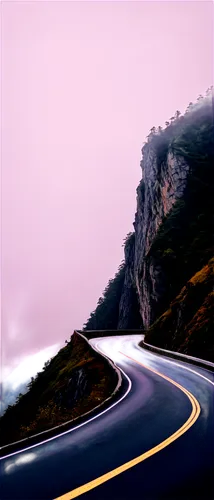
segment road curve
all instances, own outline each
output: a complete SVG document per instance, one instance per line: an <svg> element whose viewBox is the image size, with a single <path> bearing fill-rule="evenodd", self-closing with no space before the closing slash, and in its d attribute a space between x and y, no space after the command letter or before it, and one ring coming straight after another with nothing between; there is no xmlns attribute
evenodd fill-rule
<svg viewBox="0 0 214 500"><path fill-rule="evenodd" d="M160 500L203 500L214 499L214 376L210 371L182 362L170 359L139 348L140 335L130 335L97 339L90 341L97 349L111 358L124 373L125 380L124 392L110 409L104 411L98 416L65 434L7 457L0 459L0 500L70 500L75 497L90 500Z"/></svg>

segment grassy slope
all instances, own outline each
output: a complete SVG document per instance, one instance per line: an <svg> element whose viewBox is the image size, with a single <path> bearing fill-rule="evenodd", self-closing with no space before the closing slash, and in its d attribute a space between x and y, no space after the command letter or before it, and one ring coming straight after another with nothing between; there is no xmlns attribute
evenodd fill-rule
<svg viewBox="0 0 214 500"><path fill-rule="evenodd" d="M29 389L27 393L19 397L16 404L9 407L0 419L0 444L1 446L55 426L79 416L90 410L106 399L113 391L117 383L117 379L116 375L107 362L93 351L86 341L74 333L68 345L62 348L58 353L45 367L29 385Z"/></svg>
<svg viewBox="0 0 214 500"><path fill-rule="evenodd" d="M146 335L145 341L159 347L184 353L212 361L214 361L214 293L213 289L214 277L214 257L205 266L192 277L182 289L177 297L172 301L168 310L151 326Z"/></svg>

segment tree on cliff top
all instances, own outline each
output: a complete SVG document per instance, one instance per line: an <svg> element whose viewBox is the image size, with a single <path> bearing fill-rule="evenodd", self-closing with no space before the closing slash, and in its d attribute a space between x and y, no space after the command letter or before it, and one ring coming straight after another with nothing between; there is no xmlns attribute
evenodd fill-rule
<svg viewBox="0 0 214 500"><path fill-rule="evenodd" d="M109 280L108 284L103 292L103 296L99 298L96 309L91 313L89 318L83 326L83 330L106 330L117 329L118 320L119 314L119 308L120 300L124 282L125 272L125 266L124 262L122 262L114 278Z"/></svg>

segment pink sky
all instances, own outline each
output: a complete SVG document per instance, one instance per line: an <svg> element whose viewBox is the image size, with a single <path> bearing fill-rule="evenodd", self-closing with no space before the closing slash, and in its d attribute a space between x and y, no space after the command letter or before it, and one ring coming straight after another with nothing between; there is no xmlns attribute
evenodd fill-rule
<svg viewBox="0 0 214 500"><path fill-rule="evenodd" d="M75 327L80 329L94 307L108 281L115 273L123 257L122 241L132 228L136 203L136 188L141 176L140 166L141 146L151 126L162 124L178 109L182 111L212 84L213 76L213 7L211 2L6 2L1 3L2 19L2 269L2 367L14 367L25 356L62 342L69 337Z"/></svg>

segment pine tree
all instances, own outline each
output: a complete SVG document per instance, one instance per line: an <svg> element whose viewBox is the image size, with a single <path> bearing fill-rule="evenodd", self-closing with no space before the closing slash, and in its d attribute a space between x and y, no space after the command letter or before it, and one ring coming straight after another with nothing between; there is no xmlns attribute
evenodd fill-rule
<svg viewBox="0 0 214 500"><path fill-rule="evenodd" d="M186 112L187 114L191 109L193 105L193 104L191 101L187 107Z"/></svg>
<svg viewBox="0 0 214 500"><path fill-rule="evenodd" d="M180 117L181 113L178 109L175 113L175 119L178 119Z"/></svg>

